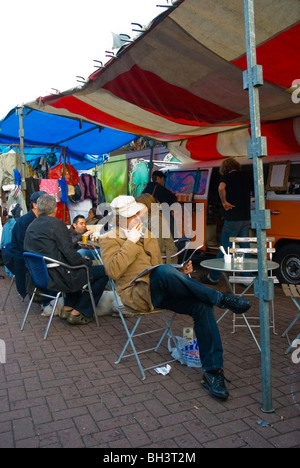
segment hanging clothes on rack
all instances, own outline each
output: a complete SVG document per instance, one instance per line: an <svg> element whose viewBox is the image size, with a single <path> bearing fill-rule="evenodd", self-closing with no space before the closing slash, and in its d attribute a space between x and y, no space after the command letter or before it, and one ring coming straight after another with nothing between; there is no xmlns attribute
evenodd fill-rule
<svg viewBox="0 0 300 468"><path fill-rule="evenodd" d="M39 190L45 191L48 194L54 196L57 202L60 200L59 186L59 183L57 179L41 179L39 185Z"/></svg>
<svg viewBox="0 0 300 468"><path fill-rule="evenodd" d="M102 182L97 176L96 181L96 187L97 199L97 203L98 205L106 202L105 194L104 191L102 183Z"/></svg>
<svg viewBox="0 0 300 468"><path fill-rule="evenodd" d="M79 183L81 189L82 195L81 200L90 199L95 203L97 203L97 193L96 186L94 178L91 174L81 174L79 178L80 182Z"/></svg>
<svg viewBox="0 0 300 468"><path fill-rule="evenodd" d="M16 186L11 192L9 195L7 203L7 210L8 212L12 205L19 204L23 212L23 214L26 214L28 212L25 200L24 199L23 194L19 186Z"/></svg>
<svg viewBox="0 0 300 468"><path fill-rule="evenodd" d="M11 149L9 152L1 154L0 163L0 186L14 184L15 178L14 169L17 170L21 173L22 167L20 160L20 155ZM29 172L27 163L24 168L25 173L24 176L27 177L29 176Z"/></svg>
<svg viewBox="0 0 300 468"><path fill-rule="evenodd" d="M26 185L26 205L29 206L30 206L30 196L34 193L40 190L39 186L40 182L40 179L32 177L29 177L25 179Z"/></svg>

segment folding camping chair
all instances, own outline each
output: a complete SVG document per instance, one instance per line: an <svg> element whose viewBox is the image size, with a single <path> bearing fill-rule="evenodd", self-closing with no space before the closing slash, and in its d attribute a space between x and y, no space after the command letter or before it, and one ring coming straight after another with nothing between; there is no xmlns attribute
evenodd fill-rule
<svg viewBox="0 0 300 468"><path fill-rule="evenodd" d="M89 269L87 265L71 266L51 258L37 254L25 252L23 254L30 275L34 285L34 290L25 313L21 326L21 330L23 330L33 301L36 294L40 296L55 299L48 322L43 339L47 339L48 332L52 321L59 297L64 293L64 291L60 291L53 295L42 292L48 289L49 274L48 269L62 266L70 270L74 270L82 268L86 269L87 283L82 289L90 294L91 301L97 326L99 326L98 316L97 316L95 304L90 282Z"/></svg>
<svg viewBox="0 0 300 468"><path fill-rule="evenodd" d="M296 306L299 311L300 311L300 285L290 284L282 284L282 288L286 296L291 298L293 302ZM291 329L295 324L300 317L300 312L299 312L281 336L283 337L286 336L288 341L289 346L288 347L285 352L286 355L290 351L293 346L293 342L298 339L300 338L300 333L297 335L295 339L291 341L288 335L288 334Z"/></svg>
<svg viewBox="0 0 300 468"><path fill-rule="evenodd" d="M122 359L132 356L135 356L139 368L142 375L142 380L146 379L145 372L155 368L164 366L169 363L175 361L175 359L173 359L158 363L152 366L144 367L139 356L144 353L145 354L153 351L157 352L165 337L172 339L177 350L179 356L181 356L180 362L184 365L185 361L171 328L176 315L176 313L172 311L168 311L164 309L157 309L147 312L137 312L128 307L124 306L121 302L119 297L116 293L114 281L110 279L109 282L115 298L115 307L123 324L127 336L127 340L118 358L115 362L115 364L119 364ZM162 314L165 324L165 325L159 328L140 333L136 333L138 327L142 319L147 316L151 316L154 314ZM153 334L161 332L160 337L155 346L147 349L137 349L134 339L147 335ZM127 321L127 320L136 320L130 332ZM126 351L129 345L130 345L133 352L129 354L125 354ZM167 313L173 314L169 320L167 317Z"/></svg>
<svg viewBox="0 0 300 468"><path fill-rule="evenodd" d="M164 362L158 363L152 366L144 367L140 359L140 354L145 354L153 351L157 352L165 337L167 337L172 340L174 344L181 362L183 364L187 363L178 345L177 339L174 335L171 327L177 314L173 311L158 308L147 312L137 311L123 305L119 297L116 292L114 282L110 277L109 282L110 287L113 292L115 301L115 308L123 324L127 336L127 340L115 364L119 364L122 359L131 356L135 356L139 368L142 375L142 380L146 379L145 372L152 369L163 366L171 362L175 362L175 359L168 360ZM153 316L153 314L161 314L164 320L165 325L157 329L149 330L145 332L137 333L136 332L143 318L149 316ZM161 333L160 337L155 346L147 349L137 349L134 339L135 339L144 335L148 335L160 332ZM184 255L180 265L171 265L177 267L182 266L183 262L188 262L192 257L194 253L200 249L202 245L193 250L192 254L186 259L190 242L190 238L180 238L179 241L184 241L184 246L174 255L177 256L184 253ZM136 320L130 332L126 320ZM129 345L130 345L133 352L130 354L125 354L126 351ZM167 316L167 313L172 314L169 320ZM99 259L103 265L100 254Z"/></svg>

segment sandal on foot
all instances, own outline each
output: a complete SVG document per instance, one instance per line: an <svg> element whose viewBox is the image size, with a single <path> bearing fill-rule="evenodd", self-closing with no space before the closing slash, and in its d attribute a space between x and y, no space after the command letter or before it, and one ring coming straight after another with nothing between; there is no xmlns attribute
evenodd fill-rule
<svg viewBox="0 0 300 468"><path fill-rule="evenodd" d="M73 315L70 313L67 319L67 322L73 325L84 325L90 323L93 319L93 317L89 317L85 316L82 314L77 315Z"/></svg>
<svg viewBox="0 0 300 468"><path fill-rule="evenodd" d="M67 308L69 309L64 308L61 310L60 317L60 318L65 320L68 319L68 318L71 313L73 309L74 308Z"/></svg>

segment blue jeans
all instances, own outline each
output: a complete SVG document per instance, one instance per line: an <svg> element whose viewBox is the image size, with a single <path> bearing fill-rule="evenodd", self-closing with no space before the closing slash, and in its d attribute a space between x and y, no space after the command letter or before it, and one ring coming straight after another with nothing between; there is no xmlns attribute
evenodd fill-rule
<svg viewBox="0 0 300 468"><path fill-rule="evenodd" d="M213 305L219 305L222 294L198 282L183 274L173 267L169 265L161 265L152 272L150 276L150 286L152 303L154 307L166 308L180 314L188 315L192 317L194 321L194 330L197 338L203 370L207 371L223 367L223 349L218 327L215 319Z"/></svg>
<svg viewBox="0 0 300 468"><path fill-rule="evenodd" d="M231 244L229 240L230 237L249 237L250 220L236 221L231 221L225 220L221 234L220 245L223 246L226 252L228 247L231 247ZM223 272L215 270L210 270L209 274L212 280L217 282ZM242 243L239 245L243 248L247 248L250 247L249 243ZM223 253L219 250L216 258L223 258ZM250 256L249 254L246 254L246 258ZM249 276L248 272L245 276Z"/></svg>

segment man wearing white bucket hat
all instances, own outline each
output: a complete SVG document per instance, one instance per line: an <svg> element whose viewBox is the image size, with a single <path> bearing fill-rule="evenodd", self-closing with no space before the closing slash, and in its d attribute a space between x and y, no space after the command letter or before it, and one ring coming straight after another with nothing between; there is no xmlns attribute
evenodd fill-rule
<svg viewBox="0 0 300 468"><path fill-rule="evenodd" d="M214 316L213 307L228 308L237 313L245 313L251 306L251 302L247 299L224 294L201 284L188 276L192 269L191 261L182 273L170 265L163 265L157 239L147 230L143 233L138 212L144 207L139 204L130 196L119 196L112 201L111 207L116 217L116 227L100 239L101 253L107 275L116 281L116 289L124 304L138 311L147 311L157 307L169 309L177 313L191 316L194 321L194 328L197 339L204 372L202 384L213 396L226 400L229 396L223 371L223 353L222 344L217 324ZM154 265L160 265L155 269L131 283L134 278L145 269Z"/></svg>

